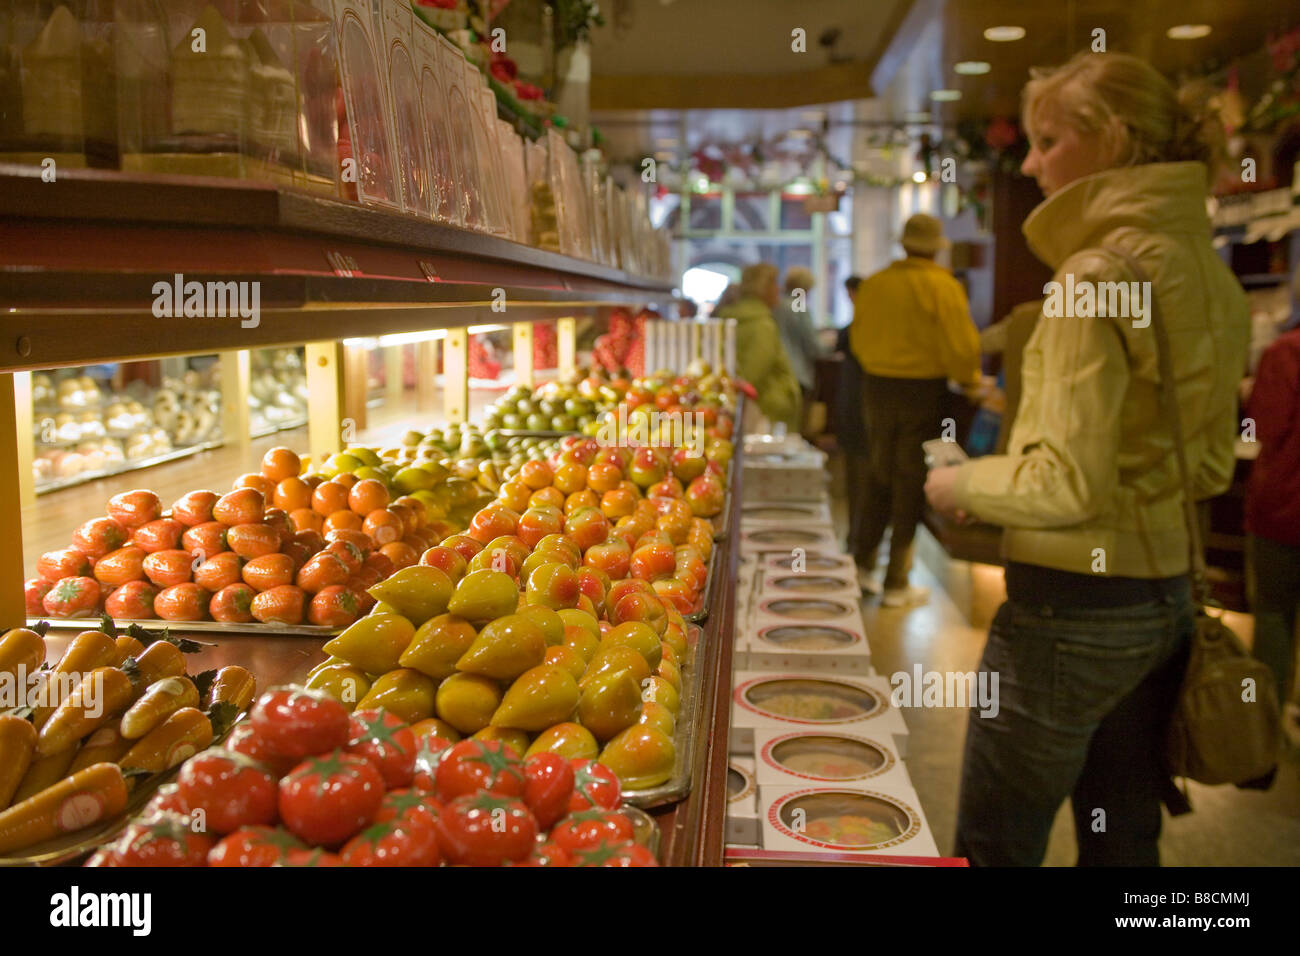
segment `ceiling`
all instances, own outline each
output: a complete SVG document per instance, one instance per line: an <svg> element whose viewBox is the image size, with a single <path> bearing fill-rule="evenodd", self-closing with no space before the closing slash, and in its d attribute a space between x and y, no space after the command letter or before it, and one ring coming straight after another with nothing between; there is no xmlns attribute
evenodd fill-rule
<svg viewBox="0 0 1300 956"><path fill-rule="evenodd" d="M592 119L607 137L613 157L645 156L665 147L657 141L677 138L689 152L711 142L759 140L816 122L807 104L855 100L811 109L825 112L831 138L850 135L854 115L899 122L918 110L928 110L937 122L1015 114L1031 67L1058 64L1093 41L1093 29L1105 30L1106 49L1143 55L1170 77L1220 64L1262 49L1269 39L1300 25L1300 4L1291 0L798 0L607 0L601 5L608 23L593 34ZM1175 40L1165 36L1170 27L1187 23L1208 24L1212 31L1203 39ZM1023 26L1025 38L1014 42L991 42L983 36L986 27ZM952 64L971 60L988 62L990 72L977 76L957 75ZM807 30L808 53L791 53L789 32L797 26ZM960 90L960 101L932 104L928 94L939 87ZM823 31L838 26L839 36L829 48L817 44Z"/></svg>

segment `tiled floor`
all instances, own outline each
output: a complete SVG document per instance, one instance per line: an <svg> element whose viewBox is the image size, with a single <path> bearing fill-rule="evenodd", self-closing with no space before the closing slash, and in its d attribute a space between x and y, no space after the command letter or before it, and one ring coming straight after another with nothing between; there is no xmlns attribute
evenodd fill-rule
<svg viewBox="0 0 1300 956"><path fill-rule="evenodd" d="M951 560L924 527L918 533L913 583L931 588L929 604L910 610L880 608L879 599L866 596L861 605L876 668L883 676L912 669L918 662L925 671L972 671L977 667L991 618L1005 595L1001 568ZM1294 749L1287 755L1273 789L1264 793L1192 784L1190 796L1195 812L1178 818L1166 817L1161 844L1162 861L1168 866L1300 866L1300 757ZM908 768L941 852L952 852L967 712L963 709L909 708L904 713L910 729ZM1073 866L1076 854L1072 818L1066 804L1055 821L1045 865ZM1251 622L1249 616L1233 616L1231 626L1248 641ZM842 517L842 483L836 481L836 506Z"/></svg>

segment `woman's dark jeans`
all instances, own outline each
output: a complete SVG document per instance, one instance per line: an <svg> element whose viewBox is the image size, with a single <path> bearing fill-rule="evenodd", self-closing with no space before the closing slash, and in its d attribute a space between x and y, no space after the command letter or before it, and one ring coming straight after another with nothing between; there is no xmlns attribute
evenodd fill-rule
<svg viewBox="0 0 1300 956"><path fill-rule="evenodd" d="M1159 866L1158 839L1161 828L1161 801L1170 783L1164 764L1165 733L1185 668L1195 619L1188 580L1150 582L1152 599L1142 604L1099 608L1005 602L996 614L979 669L998 674L999 706L992 718L970 712L958 814L956 853L981 866L1041 865L1057 810L1068 796L1072 799L1079 850L1078 865Z"/></svg>

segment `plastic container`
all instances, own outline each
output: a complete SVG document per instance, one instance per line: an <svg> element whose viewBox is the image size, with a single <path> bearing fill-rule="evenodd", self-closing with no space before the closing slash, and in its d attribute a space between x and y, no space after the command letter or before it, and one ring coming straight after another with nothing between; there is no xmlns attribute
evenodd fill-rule
<svg viewBox="0 0 1300 956"><path fill-rule="evenodd" d="M396 152L402 207L406 212L425 218L432 218L434 204L432 164L422 104L420 76L417 70L414 48L413 14L408 0L379 0L375 10L376 32L383 40L383 57Z"/></svg>
<svg viewBox="0 0 1300 956"><path fill-rule="evenodd" d="M58 167L117 166L116 94L112 16L88 0L74 0L54 6L33 0L13 0L0 13L0 131L0 161L49 166L51 160L56 177Z"/></svg>
<svg viewBox="0 0 1300 956"><path fill-rule="evenodd" d="M450 102L443 75L438 34L422 18L413 17L413 43L419 77L423 124L431 166L430 170L434 204L433 216L436 220L455 225L463 225L463 203L461 195L459 157L453 142L449 119Z"/></svg>
<svg viewBox="0 0 1300 956"><path fill-rule="evenodd" d="M457 198L461 213L460 221L465 227L478 231L485 231L483 197L484 193L483 173L479 163L479 153L473 132L473 122L469 96L466 87L465 59L463 53L447 38L441 35L437 38L447 111L448 134L458 174Z"/></svg>
<svg viewBox="0 0 1300 956"><path fill-rule="evenodd" d="M114 85L120 165L126 171L248 178L337 195L340 177L337 87L338 61L329 7L325 3L217 0L177 0L165 4L148 0L119 0L114 5Z"/></svg>
<svg viewBox="0 0 1300 956"><path fill-rule="evenodd" d="M340 145L344 194L352 197L351 186L355 187L355 198L363 203L398 209L402 207L402 194L397 175L398 154L394 146L381 43L375 34L375 24L368 4L362 0L332 0L338 37L343 99L346 108L347 138Z"/></svg>

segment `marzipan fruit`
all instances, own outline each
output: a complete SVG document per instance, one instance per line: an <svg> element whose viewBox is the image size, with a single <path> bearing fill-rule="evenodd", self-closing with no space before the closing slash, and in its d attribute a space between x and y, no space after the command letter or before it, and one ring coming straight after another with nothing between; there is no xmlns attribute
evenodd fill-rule
<svg viewBox="0 0 1300 956"><path fill-rule="evenodd" d="M492 621L482 628L474 642L456 663L457 670L502 680L513 680L526 671L541 664L545 657L546 645L542 630L525 616L511 614Z"/></svg>
<svg viewBox="0 0 1300 956"><path fill-rule="evenodd" d="M491 719L492 726L538 732L564 720L571 715L579 699L579 691L577 683L569 672L560 667L542 664L527 671L518 677L504 695L502 703Z"/></svg>
<svg viewBox="0 0 1300 956"><path fill-rule="evenodd" d="M433 678L442 679L450 676L456 672L456 663L474 643L478 633L467 620L448 614L441 614L426 621L419 627L410 643L399 659L401 666L415 669Z"/></svg>
<svg viewBox="0 0 1300 956"><path fill-rule="evenodd" d="M371 614L355 622L337 637L326 643L323 648L327 653L340 658L370 674L382 674L399 667L400 656L410 643L416 628L403 616L391 614Z"/></svg>

